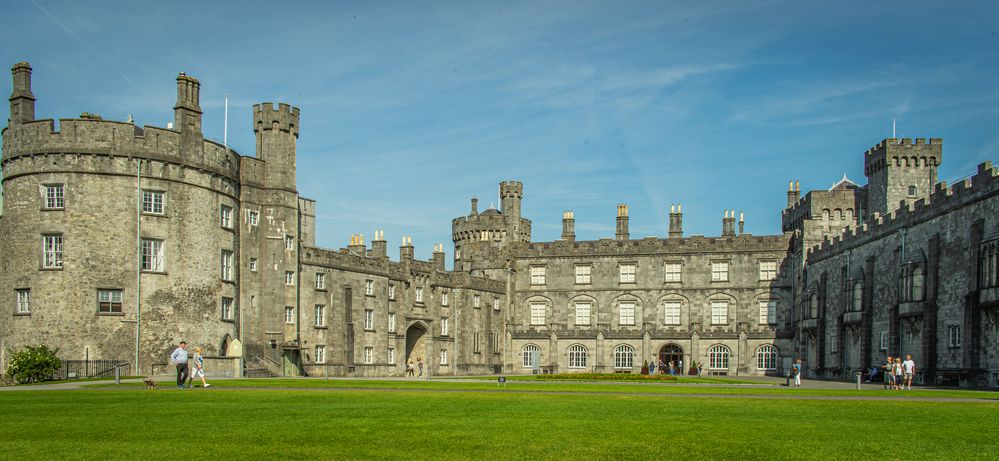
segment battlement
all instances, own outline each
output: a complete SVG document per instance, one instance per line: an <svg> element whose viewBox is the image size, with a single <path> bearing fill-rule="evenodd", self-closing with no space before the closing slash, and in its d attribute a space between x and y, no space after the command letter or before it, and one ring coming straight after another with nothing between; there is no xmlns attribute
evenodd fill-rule
<svg viewBox="0 0 999 461"><path fill-rule="evenodd" d="M523 196L523 186L522 182L518 181L504 181L500 183L500 197L505 198L509 197L522 198Z"/></svg>
<svg viewBox="0 0 999 461"><path fill-rule="evenodd" d="M935 166L941 164L943 138L889 138L882 141L865 152L865 175L869 176L876 171L887 166L904 166L908 167Z"/></svg>
<svg viewBox="0 0 999 461"><path fill-rule="evenodd" d="M276 111L272 102L265 103L257 104L253 105L253 127L255 134L264 131L275 131L279 130L290 134L296 137L299 137L299 128L300 112L299 108L283 103L279 103Z"/></svg>
<svg viewBox="0 0 999 461"><path fill-rule="evenodd" d="M908 228L961 208L971 203L991 197L999 196L999 171L989 162L984 162L977 167L977 174L950 187L944 182L937 183L929 196L909 203L901 201L897 210L886 215L874 212L862 226L847 230L837 236L825 240L807 251L811 260L820 261L850 249L887 236L904 228Z"/></svg>
<svg viewBox="0 0 999 461"><path fill-rule="evenodd" d="M519 255L527 257L574 257L619 256L707 253L786 252L788 248L788 235L756 236L745 234L728 238L696 236L668 239L649 237L638 240L620 240L604 239L592 241L573 241L535 242L517 245L513 248Z"/></svg>

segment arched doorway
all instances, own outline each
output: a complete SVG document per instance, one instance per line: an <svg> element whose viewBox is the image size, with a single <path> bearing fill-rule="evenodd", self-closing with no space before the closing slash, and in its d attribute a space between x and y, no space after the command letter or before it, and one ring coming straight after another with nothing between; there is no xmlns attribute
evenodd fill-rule
<svg viewBox="0 0 999 461"><path fill-rule="evenodd" d="M674 363L675 369L677 374L684 374L683 365L683 350L679 345L673 344L667 344L660 349L659 354L659 359L663 366L662 373L668 373L670 360Z"/></svg>
<svg viewBox="0 0 999 461"><path fill-rule="evenodd" d="M416 365L421 358L425 365L429 365L427 355L427 329L423 324L418 322L410 326L406 331L406 347L405 360L406 364L412 363Z"/></svg>

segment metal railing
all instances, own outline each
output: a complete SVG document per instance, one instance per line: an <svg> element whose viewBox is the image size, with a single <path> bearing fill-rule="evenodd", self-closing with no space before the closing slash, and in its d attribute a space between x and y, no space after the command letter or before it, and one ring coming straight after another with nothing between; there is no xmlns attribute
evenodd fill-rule
<svg viewBox="0 0 999 461"><path fill-rule="evenodd" d="M78 379L101 378L111 378L115 377L115 369L120 367L120 376L129 376L133 374L131 364L127 361L123 360L105 359L95 359L91 360L61 360L61 368L53 375L53 379Z"/></svg>

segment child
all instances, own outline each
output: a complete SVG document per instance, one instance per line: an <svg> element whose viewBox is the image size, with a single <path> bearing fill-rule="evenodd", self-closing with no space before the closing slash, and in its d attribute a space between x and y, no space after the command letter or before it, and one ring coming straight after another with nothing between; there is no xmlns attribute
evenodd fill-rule
<svg viewBox="0 0 999 461"><path fill-rule="evenodd" d="M211 387L211 384L206 383L204 370L203 369L203 348L199 347L196 347L193 362L195 367L191 376L190 381L197 377L201 379L203 388ZM191 387L189 383L188 387Z"/></svg>

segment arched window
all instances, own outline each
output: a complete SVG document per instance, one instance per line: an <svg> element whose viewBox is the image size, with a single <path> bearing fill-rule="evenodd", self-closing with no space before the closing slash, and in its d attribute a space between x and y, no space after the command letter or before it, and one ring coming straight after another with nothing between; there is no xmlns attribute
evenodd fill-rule
<svg viewBox="0 0 999 461"><path fill-rule="evenodd" d="M852 301L852 307L851 305L853 311L861 311L863 306L863 283L860 281L856 281L853 286Z"/></svg>
<svg viewBox="0 0 999 461"><path fill-rule="evenodd" d="M585 346L577 344L569 347L568 352L568 368L585 368L587 361L587 350Z"/></svg>
<svg viewBox="0 0 999 461"><path fill-rule="evenodd" d="M772 370L777 368L777 363L778 351L773 345L761 345L757 350L757 368L763 370Z"/></svg>
<svg viewBox="0 0 999 461"><path fill-rule="evenodd" d="M539 346L533 344L529 344L524 346L522 350L523 364L523 368L533 368L534 364L534 360L533 359L534 353L537 353L539 358L541 350Z"/></svg>
<svg viewBox="0 0 999 461"><path fill-rule="evenodd" d="M912 271L911 294L910 299L913 301L923 301L924 274L924 268L920 265L916 265Z"/></svg>
<svg viewBox="0 0 999 461"><path fill-rule="evenodd" d="M729 358L730 352L729 348L723 345L714 345L709 350L709 369L722 369L727 370L729 367Z"/></svg>
<svg viewBox="0 0 999 461"><path fill-rule="evenodd" d="M633 367L634 348L628 345L618 345L614 351L614 358L615 368L626 369L634 368Z"/></svg>
<svg viewBox="0 0 999 461"><path fill-rule="evenodd" d="M915 197L917 194L917 187L911 184L908 188L908 196L911 197Z"/></svg>

